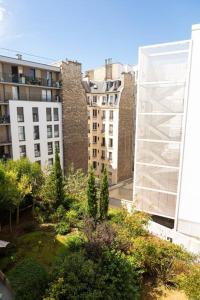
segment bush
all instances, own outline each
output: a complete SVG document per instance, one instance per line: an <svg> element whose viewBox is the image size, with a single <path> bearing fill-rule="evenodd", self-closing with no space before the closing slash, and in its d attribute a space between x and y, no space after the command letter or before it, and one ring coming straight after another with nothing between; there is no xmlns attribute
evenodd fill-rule
<svg viewBox="0 0 200 300"><path fill-rule="evenodd" d="M139 268L143 268L146 274L150 275L154 279L160 281L165 284L176 284L176 278L177 270L181 268L182 270L186 269L188 264L192 262L193 256L186 252L179 246L155 237L139 237L134 240L134 244L131 250L131 254L137 264Z"/></svg>
<svg viewBox="0 0 200 300"><path fill-rule="evenodd" d="M80 299L89 300L96 299L94 300L102 299L125 299L127 300L138 299L139 295L139 287L138 274L131 262L120 252L111 251L105 251L102 257L99 261L95 262L85 256L84 252L79 252L67 255L61 265L57 266L57 270L55 278L48 291L45 300L58 299Z"/></svg>
<svg viewBox="0 0 200 300"><path fill-rule="evenodd" d="M51 219L53 223L59 222L63 220L64 220L66 212L66 210L63 205L60 205L56 210L51 216Z"/></svg>
<svg viewBox="0 0 200 300"><path fill-rule="evenodd" d="M179 277L179 282L180 288L184 290L185 294L187 295L190 300L200 300L200 266L193 266L186 274Z"/></svg>
<svg viewBox="0 0 200 300"><path fill-rule="evenodd" d="M14 292L15 300L41 300L48 282L48 277L47 272L43 266L35 260L31 258L27 258L20 263L18 264L8 273L8 277L10 281L11 285L12 288Z"/></svg>
<svg viewBox="0 0 200 300"><path fill-rule="evenodd" d="M33 232L35 228L35 224L33 223L28 223L24 225L23 228L26 233Z"/></svg>
<svg viewBox="0 0 200 300"><path fill-rule="evenodd" d="M71 227L76 227L78 222L79 222L78 215L77 211L73 209L72 209L66 213L66 220L69 224Z"/></svg>
<svg viewBox="0 0 200 300"><path fill-rule="evenodd" d="M69 236L67 240L67 247L71 252L75 252L78 251L84 246L85 242L85 236L84 238L83 234L74 234L70 236Z"/></svg>
<svg viewBox="0 0 200 300"><path fill-rule="evenodd" d="M67 221L63 221L59 222L56 226L56 233L59 234L64 235L68 233L69 233L70 229L69 223L68 225L66 222Z"/></svg>

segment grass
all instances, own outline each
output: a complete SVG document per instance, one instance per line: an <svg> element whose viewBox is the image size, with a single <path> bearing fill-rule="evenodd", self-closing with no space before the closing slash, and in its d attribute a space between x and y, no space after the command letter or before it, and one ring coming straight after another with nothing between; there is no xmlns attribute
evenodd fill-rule
<svg viewBox="0 0 200 300"><path fill-rule="evenodd" d="M64 236L57 235L53 232L45 231L40 231L33 232L24 234L16 239L16 251L10 255L2 258L0 261L0 269L6 272L13 268L15 264L28 257L31 257L37 260L46 267L49 272L53 265L54 261L56 257L67 245L67 240L70 235Z"/></svg>

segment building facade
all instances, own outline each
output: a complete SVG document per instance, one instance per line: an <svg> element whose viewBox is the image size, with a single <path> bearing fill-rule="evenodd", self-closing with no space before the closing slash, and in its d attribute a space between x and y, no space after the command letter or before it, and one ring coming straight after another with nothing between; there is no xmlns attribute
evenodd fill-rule
<svg viewBox="0 0 200 300"><path fill-rule="evenodd" d="M135 166L134 189L134 202L137 210L141 210L145 211L153 216L159 216L166 220L171 220L174 228L175 232L195 238L200 238L200 219L199 215L200 207L200 194L197 181L200 160L199 156L200 146L198 139L198 132L199 116L198 118L199 104L198 97L200 93L199 79L200 73L200 61L199 57L200 43L200 25L194 25L192 32L192 39L186 41L142 47L139 50L138 79L136 129ZM177 236L173 235L175 241Z"/></svg>
<svg viewBox="0 0 200 300"><path fill-rule="evenodd" d="M96 175L100 178L103 170L106 167L108 171L109 179L110 184L115 184L121 181L132 177L132 166L130 162L133 158L133 134L132 130L134 121L134 77L131 66L119 64L113 64L109 59L103 67L93 70L88 71L84 84L87 94L88 116L88 164L93 166L96 171ZM124 72L128 70L130 72Z"/></svg>
<svg viewBox="0 0 200 300"><path fill-rule="evenodd" d="M80 96L72 92L69 98L70 91L67 88L70 82L70 78L76 74L76 79L73 84L73 89L78 89L81 84L81 69L80 64L73 62L62 62L57 65L48 65L24 60L18 54L18 58L11 58L0 55L0 159L6 159L11 158L16 159L27 156L33 162L35 161L45 168L52 165L55 153L56 146L60 153L61 163L66 173L68 168L73 163L76 168L82 168L86 172L85 160L87 156L87 116L86 98L84 94ZM81 126L79 126L73 116L72 111L79 111L78 104L81 100ZM77 142L82 147L82 151L77 158L74 148L77 147ZM78 132L76 139L74 139L69 135L73 127L74 132ZM75 155L68 156L69 151ZM78 134L82 128L81 136ZM77 71L77 64L79 67Z"/></svg>

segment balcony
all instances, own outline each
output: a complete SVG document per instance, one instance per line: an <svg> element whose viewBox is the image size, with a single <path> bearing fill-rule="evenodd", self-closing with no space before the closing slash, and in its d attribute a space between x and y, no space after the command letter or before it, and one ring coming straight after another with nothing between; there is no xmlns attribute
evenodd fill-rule
<svg viewBox="0 0 200 300"><path fill-rule="evenodd" d="M51 80L44 78L33 77L27 76L23 74L17 75L19 74L14 74L4 73L0 73L0 82L10 83L14 83L26 85L32 85L43 86L48 87L61 88L61 83L57 81Z"/></svg>
<svg viewBox="0 0 200 300"><path fill-rule="evenodd" d="M4 116L0 116L0 125L5 125L10 124L10 116L8 115L2 115Z"/></svg>
<svg viewBox="0 0 200 300"><path fill-rule="evenodd" d="M12 145L10 144L12 144L10 139L3 139L1 140L0 141L0 146Z"/></svg>
<svg viewBox="0 0 200 300"><path fill-rule="evenodd" d="M11 159L11 154L9 153L1 153L0 156L0 161L1 159L7 161L5 160Z"/></svg>

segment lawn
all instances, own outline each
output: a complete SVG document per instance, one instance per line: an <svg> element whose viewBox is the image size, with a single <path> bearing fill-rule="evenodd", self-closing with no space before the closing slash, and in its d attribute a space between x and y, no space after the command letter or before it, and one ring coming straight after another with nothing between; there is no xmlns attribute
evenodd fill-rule
<svg viewBox="0 0 200 300"><path fill-rule="evenodd" d="M55 235L55 232L39 230L34 232L24 234L18 237L15 242L16 250L8 256L1 258L0 263L0 269L6 272L10 270L15 264L28 257L32 257L36 259L40 262L50 271L54 262L55 258L59 253L62 249L66 248L67 240L70 235L66 236Z"/></svg>

